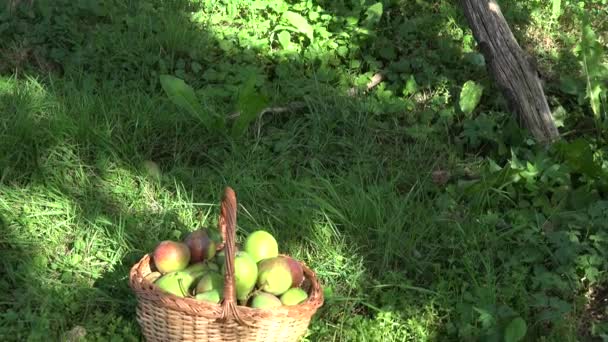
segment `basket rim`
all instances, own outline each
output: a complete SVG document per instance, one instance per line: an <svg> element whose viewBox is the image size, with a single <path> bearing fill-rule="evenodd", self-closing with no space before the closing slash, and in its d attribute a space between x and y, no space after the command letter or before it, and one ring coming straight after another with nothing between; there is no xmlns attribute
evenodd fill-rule
<svg viewBox="0 0 608 342"><path fill-rule="evenodd" d="M152 253L146 253L141 257L139 261L132 265L129 275L129 284L131 289L135 291L138 302L144 299L156 301L156 305L166 308L168 308L181 312L211 318L221 318L222 314L222 305L223 299L218 303L214 303L203 301L190 297L180 297L162 290L156 284L145 277L153 272L150 268L153 263L153 257ZM264 309L254 308L242 305L236 305L236 308L239 312L248 316L288 316L311 317L324 302L324 295L322 286L315 272L302 261L294 258L302 267L306 278L310 281L310 292L307 299L303 302L296 305L288 306L283 305L277 307ZM290 256L286 254L279 254L279 256Z"/></svg>

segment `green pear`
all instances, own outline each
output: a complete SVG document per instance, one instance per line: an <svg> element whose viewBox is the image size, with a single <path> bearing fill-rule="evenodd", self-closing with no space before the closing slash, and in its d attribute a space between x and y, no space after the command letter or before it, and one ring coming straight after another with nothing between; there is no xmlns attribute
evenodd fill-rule
<svg viewBox="0 0 608 342"><path fill-rule="evenodd" d="M220 291L216 289L214 289L209 291L198 293L195 295L195 299L203 301L205 301L213 303L219 303L222 297Z"/></svg>
<svg viewBox="0 0 608 342"><path fill-rule="evenodd" d="M264 259L258 265L258 277L257 282L258 288L265 292L275 295L280 295L287 291L291 287L293 282L291 270L288 263L282 257L274 257L276 258Z"/></svg>
<svg viewBox="0 0 608 342"><path fill-rule="evenodd" d="M258 230L248 235L244 244L244 251L250 254L253 259L257 263L262 260L278 256L278 244L275 238L271 234L266 231L262 230Z"/></svg>
<svg viewBox="0 0 608 342"><path fill-rule="evenodd" d="M217 266L218 265L221 269L224 265L225 261L225 250L223 249L217 253L215 258Z"/></svg>
<svg viewBox="0 0 608 342"><path fill-rule="evenodd" d="M281 301L275 296L271 294L263 292L257 292L252 298L250 305L250 307L254 308L265 309L276 307L278 307L282 305Z"/></svg>
<svg viewBox="0 0 608 342"><path fill-rule="evenodd" d="M202 274L206 273L210 271L219 271L218 267L215 263L206 261L207 262L199 262L192 264L185 269L184 271L186 271L192 273L202 273Z"/></svg>
<svg viewBox="0 0 608 342"><path fill-rule="evenodd" d="M248 253L242 251L236 252L234 263L235 279L235 283L237 299L245 301L255 286L258 274L258 270L257 265ZM224 266L223 270L225 270Z"/></svg>
<svg viewBox="0 0 608 342"><path fill-rule="evenodd" d="M215 261L217 265L221 268L224 266L225 262L225 252L226 252L225 248L217 252L215 256ZM237 244L235 247L235 253L238 253L240 250L239 246Z"/></svg>
<svg viewBox="0 0 608 342"><path fill-rule="evenodd" d="M288 306L298 305L299 304L305 301L308 297L308 295L303 289L299 288L291 288L281 295L280 299L283 305Z"/></svg>
<svg viewBox="0 0 608 342"><path fill-rule="evenodd" d="M185 297L189 295L191 288L195 280L195 276L189 272L181 271L177 271L175 272L167 273L156 280L155 283L158 287L166 292L173 294L179 297Z"/></svg>
<svg viewBox="0 0 608 342"><path fill-rule="evenodd" d="M196 294L200 293L215 290L223 291L224 283L224 277L217 272L211 271L201 277L196 286Z"/></svg>

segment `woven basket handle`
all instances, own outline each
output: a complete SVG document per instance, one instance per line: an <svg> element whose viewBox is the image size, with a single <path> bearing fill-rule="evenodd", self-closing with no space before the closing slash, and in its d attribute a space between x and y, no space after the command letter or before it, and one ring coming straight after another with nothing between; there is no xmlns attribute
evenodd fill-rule
<svg viewBox="0 0 608 342"><path fill-rule="evenodd" d="M235 274L234 265L236 245L236 217L237 209L236 196L234 190L230 187L226 187L224 193L221 205L221 212L219 220L219 226L220 232L224 241L225 255L225 268L224 291L224 297L222 305L222 320L233 318L242 324L245 324L240 317L237 309L235 285Z"/></svg>

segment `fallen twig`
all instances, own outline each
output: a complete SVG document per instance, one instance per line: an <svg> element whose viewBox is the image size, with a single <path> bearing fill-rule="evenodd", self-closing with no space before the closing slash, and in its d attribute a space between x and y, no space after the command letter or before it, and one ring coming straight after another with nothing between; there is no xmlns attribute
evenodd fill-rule
<svg viewBox="0 0 608 342"><path fill-rule="evenodd" d="M294 102L284 106L268 107L264 109L257 115L261 118L265 114L280 114L300 110L306 107L305 103L301 102ZM235 119L240 116L240 111L238 111L233 113L228 116L229 119Z"/></svg>
<svg viewBox="0 0 608 342"><path fill-rule="evenodd" d="M368 92L379 84L384 80L384 76L380 73L375 73L372 77L370 81L366 84L366 88L365 92ZM347 95L352 96L356 95L357 91L357 87L352 87L347 91Z"/></svg>

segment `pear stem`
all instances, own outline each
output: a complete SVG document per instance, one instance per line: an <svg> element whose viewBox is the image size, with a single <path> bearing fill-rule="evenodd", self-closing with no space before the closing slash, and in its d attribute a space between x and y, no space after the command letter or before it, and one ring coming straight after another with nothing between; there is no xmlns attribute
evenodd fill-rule
<svg viewBox="0 0 608 342"><path fill-rule="evenodd" d="M185 289L182 282L182 278L178 279L178 283L180 288L180 290L182 293L183 297L189 297L189 294Z"/></svg>

